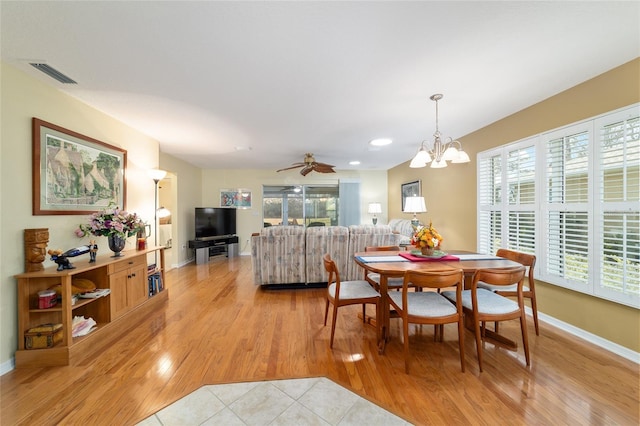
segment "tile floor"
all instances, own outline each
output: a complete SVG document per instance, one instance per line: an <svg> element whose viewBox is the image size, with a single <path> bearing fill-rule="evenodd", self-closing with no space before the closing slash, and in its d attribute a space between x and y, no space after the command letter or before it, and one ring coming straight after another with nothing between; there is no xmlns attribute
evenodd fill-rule
<svg viewBox="0 0 640 426"><path fill-rule="evenodd" d="M196 425L366 425L410 425L406 421L372 403L326 378L282 380L204 386L195 391L139 423L138 426L177 425L183 426Z"/></svg>

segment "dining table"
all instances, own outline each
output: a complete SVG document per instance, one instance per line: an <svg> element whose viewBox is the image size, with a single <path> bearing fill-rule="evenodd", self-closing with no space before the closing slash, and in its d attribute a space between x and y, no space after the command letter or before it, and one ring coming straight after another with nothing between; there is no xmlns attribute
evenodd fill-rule
<svg viewBox="0 0 640 426"><path fill-rule="evenodd" d="M389 338L389 327L391 315L388 292L388 279L394 277L403 277L406 271L431 271L445 269L462 269L465 277L464 287L468 289L475 273L478 269L510 268L522 265L514 261L493 255L489 255L460 250L451 250L446 253L440 252L430 256L421 255L417 250L400 250L398 251L376 251L358 252L354 254L354 261L366 271L380 275L380 289L382 306L381 313L382 317L370 322L376 324L379 354L383 354ZM489 330L486 330L486 338L510 349L516 348L517 344L511 340Z"/></svg>

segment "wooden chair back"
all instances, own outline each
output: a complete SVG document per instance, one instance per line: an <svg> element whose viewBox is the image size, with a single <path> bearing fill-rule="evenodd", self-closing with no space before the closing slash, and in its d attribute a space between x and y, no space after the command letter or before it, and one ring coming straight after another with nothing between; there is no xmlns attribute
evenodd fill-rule
<svg viewBox="0 0 640 426"><path fill-rule="evenodd" d="M519 263L527 268L527 289L523 291L523 296L530 299L536 334L539 335L539 326L536 295L535 290L534 270L536 262L536 256L532 254L502 248L497 251L496 255ZM516 297L518 293L511 291L498 291L499 294L508 297Z"/></svg>
<svg viewBox="0 0 640 426"><path fill-rule="evenodd" d="M492 269L480 269L476 271L471 285L472 295L476 295L477 285L479 281L495 286L502 286L507 287L517 283L517 293L522 297L522 291L526 269L523 265L510 268Z"/></svg>

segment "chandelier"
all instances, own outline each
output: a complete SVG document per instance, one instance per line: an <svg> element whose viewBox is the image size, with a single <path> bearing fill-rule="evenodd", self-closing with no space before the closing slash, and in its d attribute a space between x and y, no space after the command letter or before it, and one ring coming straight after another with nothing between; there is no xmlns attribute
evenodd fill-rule
<svg viewBox="0 0 640 426"><path fill-rule="evenodd" d="M422 142L419 150L410 163L410 168L419 168L424 167L431 162L431 168L442 168L447 167L447 161L454 163L465 163L470 162L470 158L463 150L460 142L449 137L446 143L442 142L438 126L438 101L443 98L443 94L434 94L429 98L436 103L436 129L434 135L434 139L433 146L428 151L425 145L427 141Z"/></svg>

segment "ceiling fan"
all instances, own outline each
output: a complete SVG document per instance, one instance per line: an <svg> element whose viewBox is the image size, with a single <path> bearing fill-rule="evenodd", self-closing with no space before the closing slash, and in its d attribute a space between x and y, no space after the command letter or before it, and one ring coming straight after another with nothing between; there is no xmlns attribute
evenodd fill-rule
<svg viewBox="0 0 640 426"><path fill-rule="evenodd" d="M315 171L319 173L336 173L333 169L335 166L323 163L316 162L314 157L312 153L306 153L303 162L295 163L290 167L277 170L277 172L293 169L301 167L300 174L304 176L308 175L311 171Z"/></svg>

